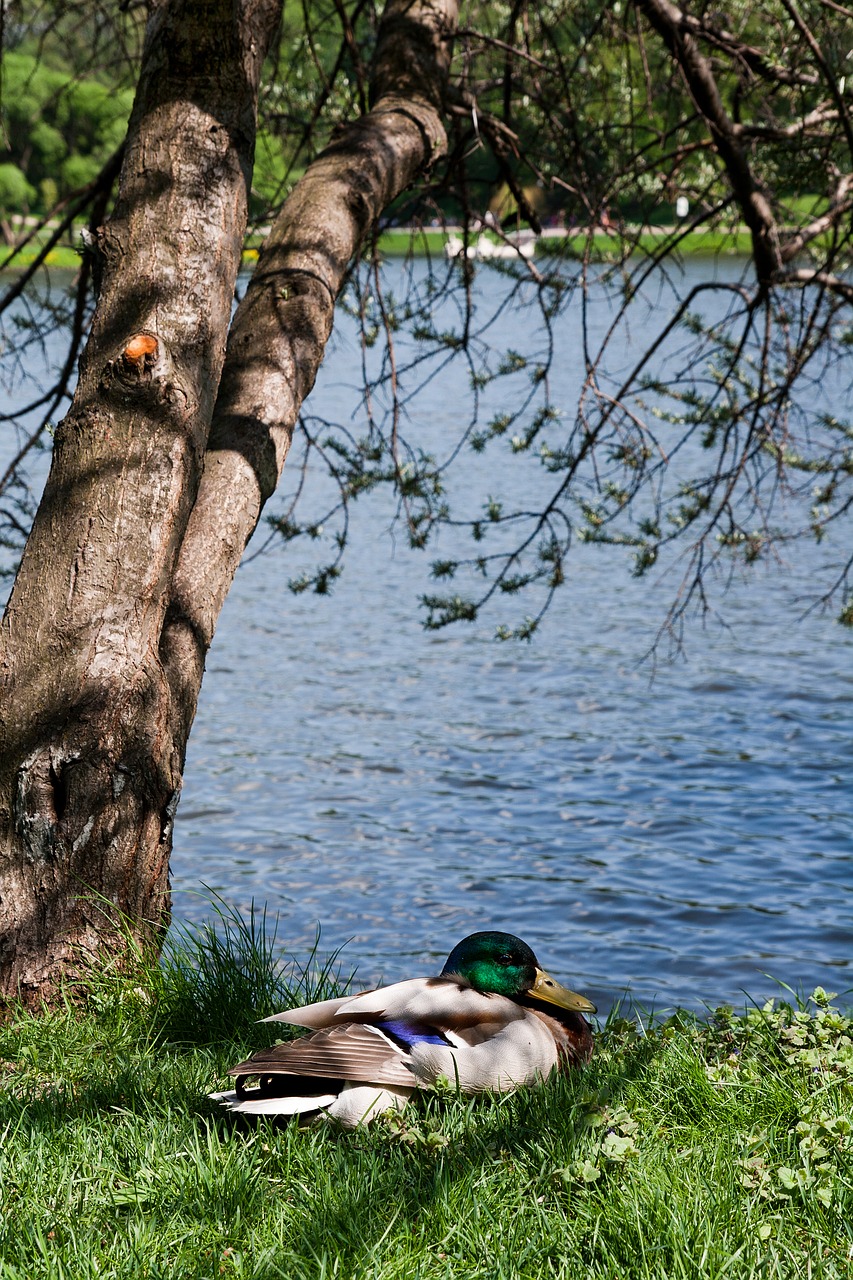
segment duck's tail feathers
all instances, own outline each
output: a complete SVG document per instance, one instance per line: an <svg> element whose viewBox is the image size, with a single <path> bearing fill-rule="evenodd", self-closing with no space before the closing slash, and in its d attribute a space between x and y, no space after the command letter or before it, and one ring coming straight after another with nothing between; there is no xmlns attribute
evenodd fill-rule
<svg viewBox="0 0 853 1280"><path fill-rule="evenodd" d="M347 1082L335 1093L305 1093L277 1096L246 1096L247 1090L239 1093L235 1090L210 1093L208 1097L224 1106L231 1112L253 1115L292 1115L323 1112L346 1128L352 1128L367 1123L388 1110L401 1110L405 1105L414 1089L394 1086L387 1087Z"/></svg>
<svg viewBox="0 0 853 1280"><path fill-rule="evenodd" d="M334 1093L292 1096L269 1096L254 1098L241 1097L235 1090L211 1093L207 1095L212 1101L216 1101L231 1111L251 1115L279 1115L286 1116L321 1110L327 1108L336 1101L338 1095Z"/></svg>

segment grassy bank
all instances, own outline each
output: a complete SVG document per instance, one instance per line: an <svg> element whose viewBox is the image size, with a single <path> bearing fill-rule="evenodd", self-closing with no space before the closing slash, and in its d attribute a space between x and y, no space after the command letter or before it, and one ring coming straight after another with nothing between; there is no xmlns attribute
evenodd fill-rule
<svg viewBox="0 0 853 1280"><path fill-rule="evenodd" d="M626 253L625 243L616 235L598 231L590 238L586 230L579 230L563 235L550 233L537 241L536 259L564 257L578 261L588 254L591 260L605 262L619 261ZM678 243L678 253L687 257L706 257L720 255L747 255L751 250L751 235L744 229L733 231L711 230L688 233ZM443 257L447 235L439 229L426 229L413 233L404 228L384 231L379 239L380 250L386 257ZM666 239L675 232L671 227L642 232L629 228L628 241L631 252L649 255L659 252ZM497 244L497 236L491 238Z"/></svg>
<svg viewBox="0 0 853 1280"><path fill-rule="evenodd" d="M578 260L588 253L593 261L617 261L624 253L622 242L614 235L596 233L589 242L586 232L577 232L567 236L550 236L539 240L536 257L544 259L562 256ZM405 228L384 231L379 238L380 252L387 257L429 257L443 259L447 234L439 229L427 229L413 233ZM733 232L715 231L701 231L688 234L679 242L678 251L682 256L695 257L736 254L743 255L750 253L751 243L749 234L742 230ZM46 266L61 269L77 269L80 259L79 249L64 243L52 248L46 258ZM636 252L652 254L660 250L664 237L661 233L651 232L630 236ZM9 271L16 271L30 266L39 252L43 240L38 236L15 257ZM244 254L244 264L249 267L256 261L259 242L255 237L249 239ZM5 259L9 252L8 248L0 254L0 259Z"/></svg>
<svg viewBox="0 0 853 1280"><path fill-rule="evenodd" d="M853 1027L819 991L803 1011L783 1004L700 1020L684 1014L652 1027L611 1017L589 1069L565 1079L496 1099L427 1096L400 1118L354 1133L269 1122L235 1124L203 1097L232 1063L262 1040L250 1019L291 1001L326 994L335 983L328 970L313 976L276 969L270 940L233 920L225 933L184 937L162 970L142 963L133 976L104 975L78 1007L36 1019L22 1013L0 1031L0 1279L187 1277L425 1277L536 1277L849 1276L853 1267Z"/></svg>

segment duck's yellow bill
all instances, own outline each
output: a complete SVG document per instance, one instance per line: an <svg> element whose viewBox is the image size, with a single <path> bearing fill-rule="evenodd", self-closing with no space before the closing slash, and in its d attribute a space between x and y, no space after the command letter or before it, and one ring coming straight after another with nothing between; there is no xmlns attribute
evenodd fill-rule
<svg viewBox="0 0 853 1280"><path fill-rule="evenodd" d="M569 990L557 982L544 970L536 968L536 980L532 987L528 989L527 994L541 1001L553 1004L568 1011L587 1013L596 1013L596 1006L587 998Z"/></svg>

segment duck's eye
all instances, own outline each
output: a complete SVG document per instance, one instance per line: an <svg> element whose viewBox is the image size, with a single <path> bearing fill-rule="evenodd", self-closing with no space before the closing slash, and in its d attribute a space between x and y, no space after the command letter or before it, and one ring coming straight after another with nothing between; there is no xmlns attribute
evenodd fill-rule
<svg viewBox="0 0 853 1280"><path fill-rule="evenodd" d="M513 964L513 957L511 953L504 953L498 957L498 963L505 966Z"/></svg>

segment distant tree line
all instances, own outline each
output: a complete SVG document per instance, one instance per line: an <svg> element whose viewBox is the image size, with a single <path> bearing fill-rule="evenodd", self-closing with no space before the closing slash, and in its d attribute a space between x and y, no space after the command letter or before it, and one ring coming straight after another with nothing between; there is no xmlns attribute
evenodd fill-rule
<svg viewBox="0 0 853 1280"><path fill-rule="evenodd" d="M133 99L133 90L113 88L93 78L75 79L69 69L53 68L41 62L37 54L15 51L5 55L3 69L3 148L0 152L0 208L7 217L11 213L46 214L62 199L91 182L124 139Z"/></svg>
<svg viewBox="0 0 853 1280"><path fill-rule="evenodd" d="M665 16L668 4L567 4L551 0L533 16L521 2L479 6L457 43L465 62L449 103L456 136L445 167L415 201L406 195L390 210L390 218L437 215L458 220L473 210L534 223L551 214L574 222L672 223L678 195L709 210L725 195L725 181L709 153L708 118L701 110L685 111L684 85L665 41L648 39L637 17L645 9ZM68 0L38 6L16 0L5 23L0 90L0 216L44 215L94 181L125 136L144 30L144 5L102 5L91 11ZM720 103L730 103L731 124L762 167L762 183L784 204L787 221L803 221L830 208L827 176L837 164L837 141L844 145L843 119L820 77L796 67L811 50L778 0L770 5L742 6L735 34L708 16L690 21L691 32L711 46L708 65ZM331 133L335 123L367 105L367 67L378 21L375 3L313 5L309 21L300 1L288 0L262 79L249 218L267 221ZM822 33L833 65L826 70L844 90L846 10L825 0L811 0L805 11L817 31L815 14L843 13Z"/></svg>

